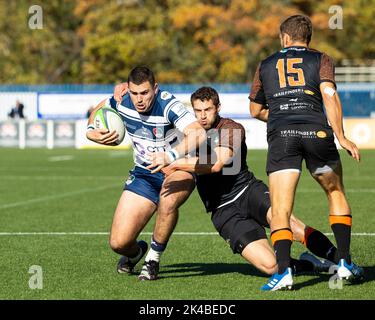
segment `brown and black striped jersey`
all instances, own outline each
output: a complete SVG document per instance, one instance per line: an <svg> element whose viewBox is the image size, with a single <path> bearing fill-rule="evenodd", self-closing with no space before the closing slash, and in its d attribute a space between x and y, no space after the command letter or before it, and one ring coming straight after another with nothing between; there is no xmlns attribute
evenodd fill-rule
<svg viewBox="0 0 375 320"><path fill-rule="evenodd" d="M216 173L201 175L196 175L197 189L208 213L222 204L231 200L253 179L255 179L253 173L248 170L246 159L247 155L247 151L245 131L244 127L239 123L231 119L219 117L213 127L207 133L207 144L196 153L201 163L207 161L211 163L216 162L214 149L217 147L226 147L231 149L234 155L231 162L225 166L220 172Z"/></svg>

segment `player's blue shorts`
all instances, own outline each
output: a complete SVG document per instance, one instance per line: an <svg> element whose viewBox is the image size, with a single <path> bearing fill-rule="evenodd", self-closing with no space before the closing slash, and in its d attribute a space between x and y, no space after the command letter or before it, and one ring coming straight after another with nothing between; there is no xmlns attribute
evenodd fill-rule
<svg viewBox="0 0 375 320"><path fill-rule="evenodd" d="M137 166L135 166L134 169L129 172L129 176L125 184L124 189L135 193L148 199L158 205L159 201L159 196L164 179L164 174L160 172L153 174L148 170Z"/></svg>

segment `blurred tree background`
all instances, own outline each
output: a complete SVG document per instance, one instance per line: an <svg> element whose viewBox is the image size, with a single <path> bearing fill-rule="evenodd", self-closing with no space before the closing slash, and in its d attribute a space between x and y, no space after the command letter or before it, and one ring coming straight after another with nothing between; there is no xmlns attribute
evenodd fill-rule
<svg viewBox="0 0 375 320"><path fill-rule="evenodd" d="M279 48L278 29L281 22L290 15L300 13L308 15L313 20L314 32L311 47L324 51L333 57L338 65L348 60L358 64L364 64L375 58L375 0L322 0L318 1L308 0L125 0L54 0L44 1L18 0L12 1L0 0L0 83L7 84L100 83L113 83L125 80L130 69L137 65L147 65L155 71L159 82L178 83L228 82L235 83L250 82L257 63ZM43 10L43 29L29 29L30 5L39 5ZM330 29L328 24L331 16L329 9L334 4L343 8L343 29Z"/></svg>

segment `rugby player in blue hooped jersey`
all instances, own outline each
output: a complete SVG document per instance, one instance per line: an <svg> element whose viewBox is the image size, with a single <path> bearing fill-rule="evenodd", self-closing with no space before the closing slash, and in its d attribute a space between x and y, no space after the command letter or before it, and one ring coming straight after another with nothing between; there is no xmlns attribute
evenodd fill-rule
<svg viewBox="0 0 375 320"><path fill-rule="evenodd" d="M116 269L120 273L132 273L135 266L147 252L148 246L144 240L136 241L139 235L156 210L158 211L150 248L139 276L139 280L156 280L158 276L160 257L165 248L177 222L178 216L178 209L186 200L195 186L194 178L191 174L183 171L178 171L166 178L160 170L167 165L194 150L206 140L206 133L193 114L169 92L161 90L156 82L152 71L146 67L136 67L130 72L127 83L116 86L115 95L101 102L91 114L88 123L87 138L95 142L106 145L113 145L118 136L116 131L110 132L103 129L94 129L93 123L95 111L103 107L110 107L118 111L124 121L125 127L132 142L135 166L130 172L114 215L110 237L110 247L121 256ZM183 136L182 142L178 143L179 136Z"/></svg>

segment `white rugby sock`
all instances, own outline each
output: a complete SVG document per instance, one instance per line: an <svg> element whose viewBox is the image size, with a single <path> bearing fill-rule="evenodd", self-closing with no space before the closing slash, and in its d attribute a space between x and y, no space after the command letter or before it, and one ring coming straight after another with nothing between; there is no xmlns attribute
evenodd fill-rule
<svg viewBox="0 0 375 320"><path fill-rule="evenodd" d="M145 261L149 261L152 260L158 262L160 262L160 258L163 252L155 251L154 249L150 248L146 256Z"/></svg>

